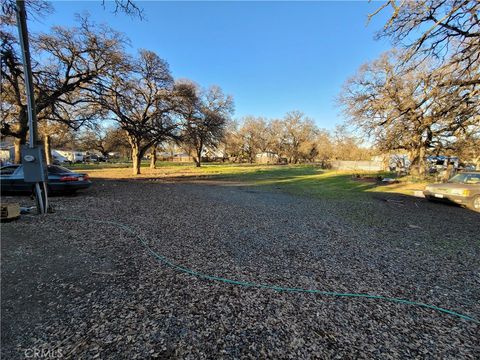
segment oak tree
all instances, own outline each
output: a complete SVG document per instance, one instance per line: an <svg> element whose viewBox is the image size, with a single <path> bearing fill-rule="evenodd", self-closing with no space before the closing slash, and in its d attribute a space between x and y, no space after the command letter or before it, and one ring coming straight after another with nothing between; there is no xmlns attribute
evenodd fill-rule
<svg viewBox="0 0 480 360"><path fill-rule="evenodd" d="M442 77L440 71L431 68L427 62L420 63L415 67L398 67L398 55L394 51L382 55L379 59L362 66L356 75L346 82L340 100L346 114L354 124L372 139L380 151L403 150L409 152L413 170L423 177L425 169L425 158L429 150L444 148L447 140L460 136L467 129L479 122L479 90L473 85L469 87L454 85L449 79L455 71L446 71ZM444 86L448 82L451 86Z"/></svg>
<svg viewBox="0 0 480 360"><path fill-rule="evenodd" d="M141 50L137 57L125 62L121 71L111 72L105 81L97 85L93 100L101 106L125 133L130 144L133 163L133 174L140 174L141 161L147 150L154 145L170 139L179 139L179 121L183 108L184 99L190 95L184 87L176 88L167 63L152 51Z"/></svg>
<svg viewBox="0 0 480 360"><path fill-rule="evenodd" d="M38 122L47 121L61 122L77 129L86 122L96 118L100 109L89 102L87 94L106 74L116 68L123 58L124 37L107 26L98 26L85 19L79 19L79 25L71 28L53 27L50 33L31 36L31 43L35 57L32 61L33 65L33 81ZM27 106L22 63L17 38L7 24L0 29L1 86L2 92L1 106L3 117L0 129L1 135L15 137L15 161L20 162L20 145L26 143L28 129Z"/></svg>
<svg viewBox="0 0 480 360"><path fill-rule="evenodd" d="M446 67L442 70L455 70L459 76L449 79L456 84L466 86L474 84L480 84L480 2L476 0L430 0L404 1L388 0L383 3L369 18L389 9L390 15L382 30L378 33L379 37L390 37L396 46L403 45L406 50L403 55L401 62L407 62L414 60L410 65L414 67L416 62L421 60L436 61L438 67Z"/></svg>
<svg viewBox="0 0 480 360"><path fill-rule="evenodd" d="M226 125L233 111L233 99L230 95L225 95L220 87L216 86L212 86L207 89L202 89L196 84L189 82L182 85L190 89L190 96L185 97L185 103L183 107L183 111L184 121L182 126L181 141L183 146L192 156L197 167L201 167L202 155L205 148L216 149L223 137Z"/></svg>

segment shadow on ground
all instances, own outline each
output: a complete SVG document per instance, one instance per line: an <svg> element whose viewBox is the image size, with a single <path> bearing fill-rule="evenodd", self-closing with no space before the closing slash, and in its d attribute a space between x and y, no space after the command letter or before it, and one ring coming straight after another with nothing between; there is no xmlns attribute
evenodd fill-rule
<svg viewBox="0 0 480 360"><path fill-rule="evenodd" d="M319 172L314 169L290 171L276 169L243 178L220 176L196 179L95 180L92 188L74 197L51 198L57 213L44 216L25 216L18 221L2 225L2 355L6 358L24 358L25 350L33 348L61 348L71 358L150 358L213 358L221 354L231 358L251 357L280 358L284 357L359 358L474 358L478 351L478 328L476 324L432 311L404 305L358 299L340 299L304 294L290 294L207 281L176 271L157 262L136 238L112 224L97 224L90 220L114 221L128 226L144 238L153 249L177 264L214 276L286 286L374 294L411 299L456 310L479 318L480 311L478 215L460 208L430 203L422 199L375 191L376 184L353 181L349 175ZM83 221L67 221L64 217L80 217Z"/></svg>

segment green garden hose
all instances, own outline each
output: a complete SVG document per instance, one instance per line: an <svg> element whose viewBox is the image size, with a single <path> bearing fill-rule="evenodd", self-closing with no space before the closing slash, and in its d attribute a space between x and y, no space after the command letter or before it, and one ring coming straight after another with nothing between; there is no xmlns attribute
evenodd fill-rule
<svg viewBox="0 0 480 360"><path fill-rule="evenodd" d="M362 298L379 300L415 306L429 309L450 315L458 317L465 320L480 324L480 321L475 318L447 309L433 305L403 299L360 293L342 293L313 289L293 288L236 280L204 274L196 271L176 264L153 250L148 244L146 240L136 233L133 229L122 223L113 221L96 220L71 217L61 217L62 219L72 221L86 221L90 223L96 223L112 225L122 229L137 238L147 250L150 255L154 257L157 261L166 265L177 271L191 275L202 279L221 282L246 287L260 288L274 290L280 292L286 292L309 293L327 296Z"/></svg>

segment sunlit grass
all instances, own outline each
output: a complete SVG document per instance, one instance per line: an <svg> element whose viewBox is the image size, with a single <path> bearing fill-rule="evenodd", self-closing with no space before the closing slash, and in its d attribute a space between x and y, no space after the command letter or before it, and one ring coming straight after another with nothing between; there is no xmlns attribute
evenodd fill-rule
<svg viewBox="0 0 480 360"><path fill-rule="evenodd" d="M352 173L316 169L310 173L298 174L292 176L278 177L272 177L268 179L259 179L254 181L254 185L275 187L286 191L290 193L317 197L336 198L355 197L364 195L364 192L374 187L375 183L357 181L352 178Z"/></svg>
<svg viewBox="0 0 480 360"><path fill-rule="evenodd" d="M158 162L156 169L149 169L148 162L144 162L141 175L133 176L130 164L98 164L76 165L71 168L75 170L84 170L93 178L179 178L201 178L243 183L247 185L277 190L299 195L330 198L355 198L364 196L370 192L383 192L400 193L408 195L413 195L414 190L422 190L425 184L405 181L395 184L382 185L374 181L363 181L353 178L353 172L343 171L326 170L314 165L271 165L249 164L205 163L199 168L192 163ZM380 176L391 176L392 174L384 172L364 172L360 175L374 178Z"/></svg>
<svg viewBox="0 0 480 360"><path fill-rule="evenodd" d="M383 185L377 186L374 188L367 191L374 192L385 192L398 193L406 195L414 195L415 191L423 191L425 187L428 183L426 182L418 182L412 183L408 181L403 180L397 184Z"/></svg>

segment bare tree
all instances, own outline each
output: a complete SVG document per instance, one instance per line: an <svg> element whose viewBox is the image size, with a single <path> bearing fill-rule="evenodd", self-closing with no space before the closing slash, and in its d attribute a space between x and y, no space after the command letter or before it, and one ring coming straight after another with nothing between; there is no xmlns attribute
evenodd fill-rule
<svg viewBox="0 0 480 360"><path fill-rule="evenodd" d="M117 0L110 2L103 0L98 0L105 10L112 4L114 14L123 13L133 17L137 17L142 20L145 19L144 10L138 6L136 2L129 0ZM50 1L40 0L24 0L29 17L42 17L53 12L54 10ZM11 24L15 24L15 6L16 8L15 0L4 0L1 5L1 11L0 18L3 22L7 22Z"/></svg>
<svg viewBox="0 0 480 360"><path fill-rule="evenodd" d="M412 168L418 171L418 175L423 176L425 165L425 156L429 149L444 148L446 139L460 136L465 129L479 121L479 93L476 87L455 86L449 78L453 73L447 70L442 77L440 70L434 71L426 63L420 64L414 68L398 68L398 56L390 51L374 62L363 65L357 75L346 82L340 101L351 121L373 139L379 150L405 150L409 152ZM447 88L446 83L452 84Z"/></svg>
<svg viewBox="0 0 480 360"><path fill-rule="evenodd" d="M94 119L100 110L88 102L85 94L98 81L122 61L124 39L122 35L105 26L96 26L85 19L80 19L79 26L71 28L54 27L50 34L42 34L32 37L32 44L38 60L33 61L33 78L38 122L46 120L59 121L77 128L87 121ZM10 136L15 138L16 151L15 160L20 161L20 145L25 144L28 130L27 107L24 86L23 70L16 37L4 27L0 31L0 42L2 103L1 101L3 119L0 129L2 136Z"/></svg>
<svg viewBox="0 0 480 360"><path fill-rule="evenodd" d="M391 15L378 37L390 37L396 45L401 44L405 46L407 50L402 58L404 62L413 59L436 59L441 65L461 72L461 77L453 79L457 85L465 85L480 84L480 23L479 19L480 5L479 0L431 0L405 1L387 0L369 18L374 16L385 9L391 9Z"/></svg>
<svg viewBox="0 0 480 360"><path fill-rule="evenodd" d="M86 151L95 150L101 153L106 158L109 153L118 151L121 148L129 145L124 132L120 128L112 126L106 128L97 125L86 129L81 133L78 140L80 145L80 148Z"/></svg>
<svg viewBox="0 0 480 360"><path fill-rule="evenodd" d="M319 161L323 167L327 166L328 161L332 158L334 151L334 144L330 134L327 130L323 129L319 129L315 137L314 144L316 155L315 157L308 160L313 161Z"/></svg>
<svg viewBox="0 0 480 360"><path fill-rule="evenodd" d="M157 155L157 144L155 144L151 146L150 151L150 169L156 169Z"/></svg>
<svg viewBox="0 0 480 360"><path fill-rule="evenodd" d="M307 117L302 113L298 111L294 111L286 114L283 119L275 119L271 120L263 118L250 116L244 118L240 126L236 125L228 131L226 146L228 152L243 160L254 162L258 154L265 153L272 153L279 157L287 158L290 163L307 162L313 162L320 158L325 162L330 156L332 152L332 144L329 133L325 130L320 129Z"/></svg>
<svg viewBox="0 0 480 360"><path fill-rule="evenodd" d="M105 0L101 0L102 5L105 10L108 4L112 3L114 7L113 12L114 14L123 13L129 15L133 17L137 17L142 20L145 19L145 14L143 8L139 7L134 1L128 0L117 0L110 2Z"/></svg>
<svg viewBox="0 0 480 360"><path fill-rule="evenodd" d="M112 72L107 80L97 86L95 101L106 110L125 132L132 150L133 174L140 174L141 161L147 150L155 144L178 137L179 117L183 100L189 94L184 87L176 89L166 61L153 52L145 50L141 50L138 57L125 64L122 72Z"/></svg>
<svg viewBox="0 0 480 360"><path fill-rule="evenodd" d="M237 140L239 147L239 156L243 159L251 163L255 161L257 154L271 150L270 149L271 134L269 131L269 123L267 119L259 117L248 116L242 119L242 123L237 133Z"/></svg>
<svg viewBox="0 0 480 360"><path fill-rule="evenodd" d="M283 145L283 153L288 159L288 163L296 163L302 160L313 159L317 156L314 144L315 138L317 134L317 129L312 120L299 111L293 111L288 113L287 113L281 122L281 134Z"/></svg>
<svg viewBox="0 0 480 360"><path fill-rule="evenodd" d="M225 137L223 141L226 152L234 161L247 161L253 163L258 154L265 153L275 154L280 158L286 158L289 163L299 163L320 161L323 166L327 166L330 159L353 160L366 160L372 155L371 149L364 147L359 139L348 131L346 126L338 126L332 134L328 130L318 128L313 121L300 112L295 111L287 114L281 119L271 119L249 116L243 118L241 123L231 122L227 128Z"/></svg>
<svg viewBox="0 0 480 360"><path fill-rule="evenodd" d="M183 126L181 140L184 147L192 156L197 167L201 167L202 153L205 148L215 149L223 138L225 127L233 111L233 98L224 94L221 88L217 86L212 86L208 89L202 89L196 85L190 82L183 85L190 87L190 94L184 107L185 109L184 116L185 120Z"/></svg>
<svg viewBox="0 0 480 360"><path fill-rule="evenodd" d="M36 18L42 18L51 13L55 10L50 2L41 0L26 0L25 2L27 14L29 17ZM5 0L1 2L0 13L0 23L8 26L16 25L16 0Z"/></svg>
<svg viewBox="0 0 480 360"><path fill-rule="evenodd" d="M225 127L224 134L221 143L225 153L225 156L232 161L236 162L240 162L242 159L242 143L239 134L239 124L236 120L228 121Z"/></svg>
<svg viewBox="0 0 480 360"><path fill-rule="evenodd" d="M467 162L475 165L476 169L479 170L480 168L480 120L477 124L469 127L465 129L465 133L461 137L457 137L453 139L449 139L448 149L450 154L458 156L463 162Z"/></svg>
<svg viewBox="0 0 480 360"><path fill-rule="evenodd" d="M76 134L74 134L74 130L65 123L58 122L42 121L39 125L38 129L40 137L43 137L44 145L45 159L47 164L52 164L53 160L52 155L52 147L64 147L68 145L70 147L75 143L76 145Z"/></svg>
<svg viewBox="0 0 480 360"><path fill-rule="evenodd" d="M371 149L362 146L362 140L358 137L353 135L345 124L341 124L336 126L331 137L331 139L333 146L331 157L337 160L349 160L353 161L362 160L367 160L371 157L372 153Z"/></svg>

